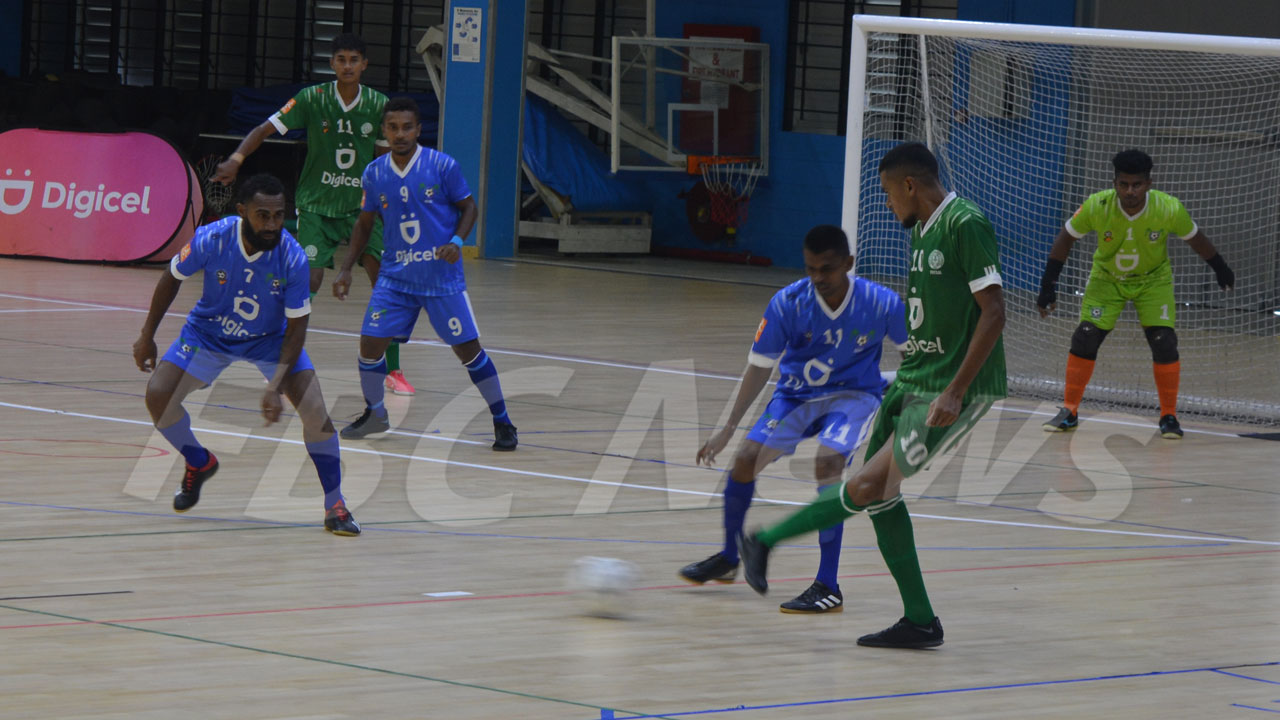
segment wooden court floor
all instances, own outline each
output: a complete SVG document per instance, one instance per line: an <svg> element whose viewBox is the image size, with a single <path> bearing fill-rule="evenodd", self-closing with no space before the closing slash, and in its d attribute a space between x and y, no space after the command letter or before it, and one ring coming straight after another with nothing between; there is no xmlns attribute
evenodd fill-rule
<svg viewBox="0 0 1280 720"><path fill-rule="evenodd" d="M738 273L710 281L495 261L467 262L470 293L486 346L499 369L522 444L514 455L490 452L491 425L463 370L422 319L402 361L419 394L389 401L396 430L384 437L344 444L347 498L365 532L357 539L323 532L320 493L295 422L262 427L257 371L238 365L188 403L197 434L221 457L222 469L191 513L171 512L181 459L151 429L142 399L146 379L129 354L159 271L0 259L0 718L401 718L590 720L641 717L779 720L786 718L1262 718L1280 712L1280 496L1277 443L1237 436L1251 430L1186 421L1187 438L1175 443L1157 438L1153 418L1087 414L1073 436L1046 435L1039 428L1052 406L1013 399L992 410L967 443L905 486L932 601L946 629L946 644L932 652L857 648L854 638L897 621L902 607L865 518L849 521L841 570L846 612L821 616L780 615L777 605L807 587L817 566L813 537L775 552L770 596L759 598L743 584L693 588L678 581L675 570L718 549L722 470L694 467L694 450L724 415L760 312L783 274ZM369 286L358 278L349 302L319 298L307 343L336 423L360 413L355 341ZM642 573L626 620L588 618L564 581L575 559L591 555L629 559ZM766 469L748 525L771 521L812 496L812 446ZM162 350L173 338L199 286L192 280L157 337Z"/></svg>

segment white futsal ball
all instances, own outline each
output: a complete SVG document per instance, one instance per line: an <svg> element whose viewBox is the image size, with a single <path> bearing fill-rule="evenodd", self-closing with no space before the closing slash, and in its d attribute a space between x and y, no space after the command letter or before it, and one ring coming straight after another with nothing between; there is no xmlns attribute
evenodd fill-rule
<svg viewBox="0 0 1280 720"><path fill-rule="evenodd" d="M568 576L568 585L578 598L584 614L597 617L620 618L626 615L630 607L630 593L637 585L639 574L635 565L627 561L613 558L588 556L577 559Z"/></svg>

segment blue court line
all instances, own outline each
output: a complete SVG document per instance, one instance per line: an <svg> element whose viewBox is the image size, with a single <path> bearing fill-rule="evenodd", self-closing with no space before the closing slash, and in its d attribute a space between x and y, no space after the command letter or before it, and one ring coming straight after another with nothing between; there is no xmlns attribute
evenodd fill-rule
<svg viewBox="0 0 1280 720"><path fill-rule="evenodd" d="M1213 669L1212 672L1233 677L1269 684L1280 685L1280 681L1276 681L1253 677L1231 672L1227 672L1222 669Z"/></svg>
<svg viewBox="0 0 1280 720"><path fill-rule="evenodd" d="M363 525L364 532L373 532L525 540L652 545L672 545L702 547L721 547L721 541L683 541L563 536L540 536L391 527L379 527L375 522ZM293 527L308 528L317 527L321 523L294 523L248 518L239 519L161 512L139 511L81 507L5 500L0 500L0 506L10 506L174 519L185 521L195 521L258 525L288 528ZM1207 542L1203 543L1185 543L1161 545L1107 546L922 546L918 550L939 551L1055 551L1191 549L1228 546L1228 543ZM842 550L857 551L879 550L877 546L859 545L843 545ZM818 549L818 545L787 544L779 545L779 549Z"/></svg>
<svg viewBox="0 0 1280 720"><path fill-rule="evenodd" d="M1255 706L1247 705L1236 703L1232 703L1231 706L1246 709L1250 709L1262 711L1264 712L1280 714L1280 710Z"/></svg>
<svg viewBox="0 0 1280 720"><path fill-rule="evenodd" d="M646 718L673 717L684 717L746 711L768 710L848 703L877 700L956 694L984 691L1085 683L1112 680L1167 676L1205 672L1217 672L1222 668L1195 668L1191 669L1110 675L1092 677L980 686L961 688L875 695L752 706L740 705L735 707L679 712L667 712L660 715L628 715L625 720L642 720ZM1268 662L1250 666L1272 666L1280 663Z"/></svg>

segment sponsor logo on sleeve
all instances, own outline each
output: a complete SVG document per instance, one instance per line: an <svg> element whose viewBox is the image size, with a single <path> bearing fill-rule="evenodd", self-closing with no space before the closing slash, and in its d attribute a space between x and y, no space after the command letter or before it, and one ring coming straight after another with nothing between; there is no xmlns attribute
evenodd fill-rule
<svg viewBox="0 0 1280 720"><path fill-rule="evenodd" d="M279 112L280 115L284 115L291 111L295 107L296 103L296 99L290 99L281 109Z"/></svg>
<svg viewBox="0 0 1280 720"><path fill-rule="evenodd" d="M762 318L758 326L755 336L754 341L758 343L761 338L767 324L767 318Z"/></svg>
<svg viewBox="0 0 1280 720"><path fill-rule="evenodd" d="M179 262L185 261L189 257L191 250L191 243L189 242L184 245L179 254Z"/></svg>

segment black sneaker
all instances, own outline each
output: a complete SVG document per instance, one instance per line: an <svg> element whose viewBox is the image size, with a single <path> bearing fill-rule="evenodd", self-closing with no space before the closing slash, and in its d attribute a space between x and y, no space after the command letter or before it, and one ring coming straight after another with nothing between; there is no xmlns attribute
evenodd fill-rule
<svg viewBox="0 0 1280 720"><path fill-rule="evenodd" d="M364 413L355 421L340 431L340 437L347 440L360 439L372 434L385 432L390 429L389 418L385 415L379 417L367 406Z"/></svg>
<svg viewBox="0 0 1280 720"><path fill-rule="evenodd" d="M780 605L780 612L791 614L811 614L835 612L843 612L843 600L842 593L838 590L832 590L822 582L816 580L811 586L797 597Z"/></svg>
<svg viewBox="0 0 1280 720"><path fill-rule="evenodd" d="M939 620L936 616L928 626L916 625L904 617L894 625L882 631L857 638L857 644L862 646L913 649L922 649L943 645L943 630Z"/></svg>
<svg viewBox="0 0 1280 720"><path fill-rule="evenodd" d="M1079 425L1077 414L1064 407L1059 409L1059 411L1052 419L1042 425L1043 430L1047 432L1067 432L1074 431Z"/></svg>
<svg viewBox="0 0 1280 720"><path fill-rule="evenodd" d="M217 459L210 451L208 460L202 468L195 468L187 463L185 467L185 473L181 483L180 490L174 495L173 507L176 512L185 512L198 503L202 484L209 479L217 472L219 465Z"/></svg>
<svg viewBox="0 0 1280 720"><path fill-rule="evenodd" d="M722 553L717 553L705 559L685 566L679 570L679 577L688 582L700 585L710 581L726 584L735 582L739 562L729 562Z"/></svg>
<svg viewBox="0 0 1280 720"><path fill-rule="evenodd" d="M1159 421L1159 429L1162 438L1169 439L1181 439L1183 436L1183 432L1177 419L1174 415L1170 414L1161 417Z"/></svg>
<svg viewBox="0 0 1280 720"><path fill-rule="evenodd" d="M768 589L767 574L768 557L771 549L763 544L754 534L746 535L740 532L737 539L739 548L739 552L744 572L744 578L751 588L761 595L765 595Z"/></svg>
<svg viewBox="0 0 1280 720"><path fill-rule="evenodd" d="M340 500L326 511L324 526L327 531L339 536L358 536L361 532L361 528L347 508L344 502Z"/></svg>
<svg viewBox="0 0 1280 720"><path fill-rule="evenodd" d="M514 451L518 446L517 428L509 422L502 423L495 421L494 426L495 441L492 446L493 451Z"/></svg>

